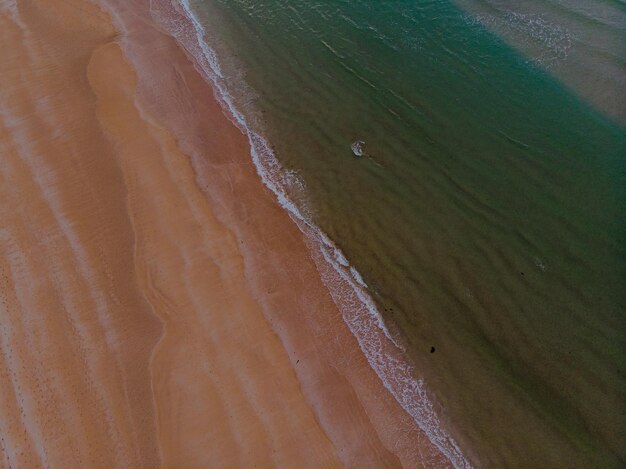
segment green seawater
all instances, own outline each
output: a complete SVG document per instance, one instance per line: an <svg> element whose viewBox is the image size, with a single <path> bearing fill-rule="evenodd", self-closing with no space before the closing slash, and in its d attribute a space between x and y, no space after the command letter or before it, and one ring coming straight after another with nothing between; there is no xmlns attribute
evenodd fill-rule
<svg viewBox="0 0 626 469"><path fill-rule="evenodd" d="M626 131L621 124L592 107L546 69L465 10L445 0L195 0L216 49L231 58L222 67L250 120L261 122L283 166L303 182L291 195L340 248L361 274L388 321L398 325L408 344L409 356L424 379L442 421L469 460L478 467L626 467ZM626 25L600 17L590 20L599 29L626 40ZM616 76L626 73L626 56L615 61ZM356 158L350 146L362 140L365 155ZM604 0L618 13L626 10L622 1ZM618 89L615 99L626 99Z"/></svg>

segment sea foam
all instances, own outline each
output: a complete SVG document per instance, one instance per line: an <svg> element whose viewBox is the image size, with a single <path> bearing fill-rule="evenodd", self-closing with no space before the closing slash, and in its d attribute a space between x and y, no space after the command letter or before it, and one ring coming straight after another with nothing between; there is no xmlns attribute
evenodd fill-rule
<svg viewBox="0 0 626 469"><path fill-rule="evenodd" d="M368 286L356 269L351 265L341 250L313 221L306 208L291 199L290 188L297 187L304 190L304 182L297 174L282 167L266 138L251 125L235 104L236 100L230 92L232 85L232 76L228 87L217 53L207 42L207 32L191 6L188 0L178 0L193 28L194 32L173 20L159 19L180 44L195 58L197 65L207 81L211 84L218 101L234 124L247 136L251 150L251 158L262 181L274 194L278 202L287 212L303 233L321 277L343 317L371 366L384 385L406 412L412 416L418 426L450 461L456 468L471 468L470 464L464 456L456 443L443 428L427 394L422 380L416 378L416 372L407 362L400 341L390 333L376 305L368 292Z"/></svg>

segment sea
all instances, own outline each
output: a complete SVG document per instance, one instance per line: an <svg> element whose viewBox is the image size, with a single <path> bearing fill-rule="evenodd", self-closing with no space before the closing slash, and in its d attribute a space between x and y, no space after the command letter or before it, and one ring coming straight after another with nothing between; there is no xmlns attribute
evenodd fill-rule
<svg viewBox="0 0 626 469"><path fill-rule="evenodd" d="M374 370L393 395L456 467L591 468L626 468L626 1L610 0L181 0L202 44L202 66L226 112L250 139L251 156L263 181L304 232L322 276Z"/></svg>

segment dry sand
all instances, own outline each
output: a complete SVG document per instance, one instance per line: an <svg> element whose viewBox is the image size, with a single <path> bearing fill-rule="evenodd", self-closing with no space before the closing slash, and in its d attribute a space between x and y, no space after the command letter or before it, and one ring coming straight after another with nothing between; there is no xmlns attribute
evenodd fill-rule
<svg viewBox="0 0 626 469"><path fill-rule="evenodd" d="M447 462L383 386L366 361L319 276L300 231L261 182L250 160L247 139L223 114L210 89L178 44L153 22L148 1L20 0L0 3L0 221L0 467L339 467L446 466ZM170 2L151 2L160 14L176 14Z"/></svg>

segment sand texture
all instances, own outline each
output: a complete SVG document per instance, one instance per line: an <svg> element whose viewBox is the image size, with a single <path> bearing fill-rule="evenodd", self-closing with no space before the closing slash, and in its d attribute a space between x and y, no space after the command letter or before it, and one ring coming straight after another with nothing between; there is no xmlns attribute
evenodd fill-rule
<svg viewBox="0 0 626 469"><path fill-rule="evenodd" d="M49 0L0 3L0 111L0 467L347 467L445 466L447 462L392 397L369 366L319 276L300 231L261 182L251 162L246 138L226 117L191 60L154 18L179 14L170 2Z"/></svg>

